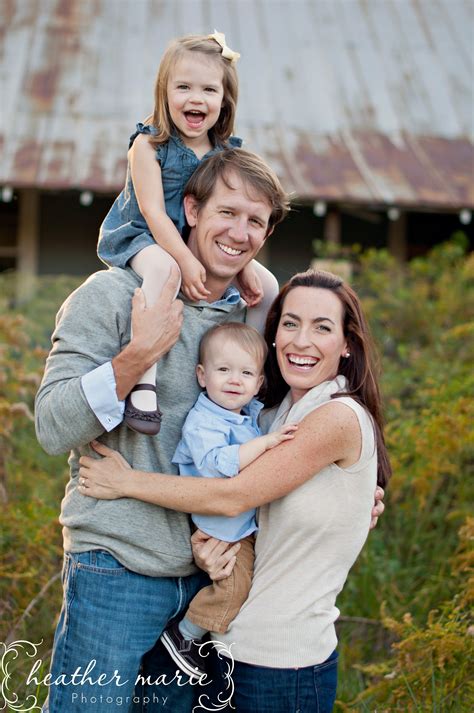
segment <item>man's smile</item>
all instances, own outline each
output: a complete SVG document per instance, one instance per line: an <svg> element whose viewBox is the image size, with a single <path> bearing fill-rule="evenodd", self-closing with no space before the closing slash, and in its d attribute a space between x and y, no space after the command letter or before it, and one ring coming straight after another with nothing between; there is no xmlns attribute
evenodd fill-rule
<svg viewBox="0 0 474 713"><path fill-rule="evenodd" d="M229 255L236 256L241 255L243 251L241 250L236 249L216 241L216 243L220 249L224 252Z"/></svg>

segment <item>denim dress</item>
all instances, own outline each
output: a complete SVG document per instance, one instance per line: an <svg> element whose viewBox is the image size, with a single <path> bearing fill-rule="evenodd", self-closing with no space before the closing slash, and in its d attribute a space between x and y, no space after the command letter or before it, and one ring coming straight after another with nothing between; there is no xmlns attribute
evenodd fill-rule
<svg viewBox="0 0 474 713"><path fill-rule="evenodd" d="M111 207L100 228L98 246L98 256L106 265L124 268L130 259L144 248L156 243L139 208L131 176L130 165L128 163L125 186ZM236 137L230 137L225 145L217 145L200 159L196 155L192 150L185 145L177 134L171 136L166 143L159 146L156 151L156 159L160 163L166 212L182 236L186 223L183 204L184 188L188 180L202 161L227 147L240 147L243 141ZM130 138L129 149L139 134L153 135L157 132L153 126L138 123L134 134Z"/></svg>

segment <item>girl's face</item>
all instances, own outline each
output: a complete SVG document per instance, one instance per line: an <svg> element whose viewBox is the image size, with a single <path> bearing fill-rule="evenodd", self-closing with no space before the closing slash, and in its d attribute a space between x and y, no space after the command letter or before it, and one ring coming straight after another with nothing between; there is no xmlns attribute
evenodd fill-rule
<svg viewBox="0 0 474 713"><path fill-rule="evenodd" d="M170 116L176 128L182 137L192 141L207 135L208 131L216 124L221 110L223 99L223 69L218 61L199 52L191 52L187 51L179 58L170 72L167 87L167 97Z"/></svg>
<svg viewBox="0 0 474 713"><path fill-rule="evenodd" d="M313 387L338 375L339 358L347 353L347 345L343 330L343 306L338 296L328 289L308 287L296 287L288 293L284 301L275 340L277 361L283 378L290 388L294 403Z"/></svg>

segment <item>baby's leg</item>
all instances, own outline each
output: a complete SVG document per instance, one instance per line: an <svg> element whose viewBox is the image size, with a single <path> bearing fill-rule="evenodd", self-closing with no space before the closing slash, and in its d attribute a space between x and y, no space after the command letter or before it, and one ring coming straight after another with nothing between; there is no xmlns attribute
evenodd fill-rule
<svg viewBox="0 0 474 713"><path fill-rule="evenodd" d="M202 668L203 662L199 654L199 648L200 640L207 631L226 632L230 623L237 615L248 596L251 586L255 555L254 551L255 537L253 533L240 541L241 548L237 554L235 565L229 576L202 588L191 601L185 618L178 625L175 621L167 627L160 638L175 663L182 670L190 674Z"/></svg>
<svg viewBox="0 0 474 713"><path fill-rule="evenodd" d="M135 255L130 262L132 268L143 280L142 287L145 297L147 306L153 305L159 297L165 284L169 277L172 266L177 264L173 257L157 244L148 246ZM130 399L134 407L143 411L154 411L157 407L156 394L152 391L140 390L131 392ZM147 370L137 383L155 386L156 382L156 364Z"/></svg>
<svg viewBox="0 0 474 713"><path fill-rule="evenodd" d="M267 315L270 307L279 292L279 286L275 277L270 271L254 259L252 265L262 284L263 292L263 297L260 303L256 306L248 309L247 314L247 324L253 327L263 334Z"/></svg>

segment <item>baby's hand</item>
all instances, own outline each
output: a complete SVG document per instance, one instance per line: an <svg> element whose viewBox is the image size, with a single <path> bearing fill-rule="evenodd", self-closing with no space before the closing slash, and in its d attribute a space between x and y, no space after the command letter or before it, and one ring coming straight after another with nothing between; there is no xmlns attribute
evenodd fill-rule
<svg viewBox="0 0 474 713"><path fill-rule="evenodd" d="M294 432L298 429L298 424L294 423L292 424L285 424L278 429L274 432L267 434L266 438L267 442L266 446L267 450L272 448L278 445L283 441L290 440L294 438Z"/></svg>
<svg viewBox="0 0 474 713"><path fill-rule="evenodd" d="M189 255L181 261L179 266L182 274L182 291L189 300L196 301L207 299L210 293L205 286L206 272L202 264L189 251Z"/></svg>
<svg viewBox="0 0 474 713"><path fill-rule="evenodd" d="M237 276L237 281L240 289L241 295L249 307L253 307L260 303L263 297L263 290L261 282L251 263L250 262Z"/></svg>

